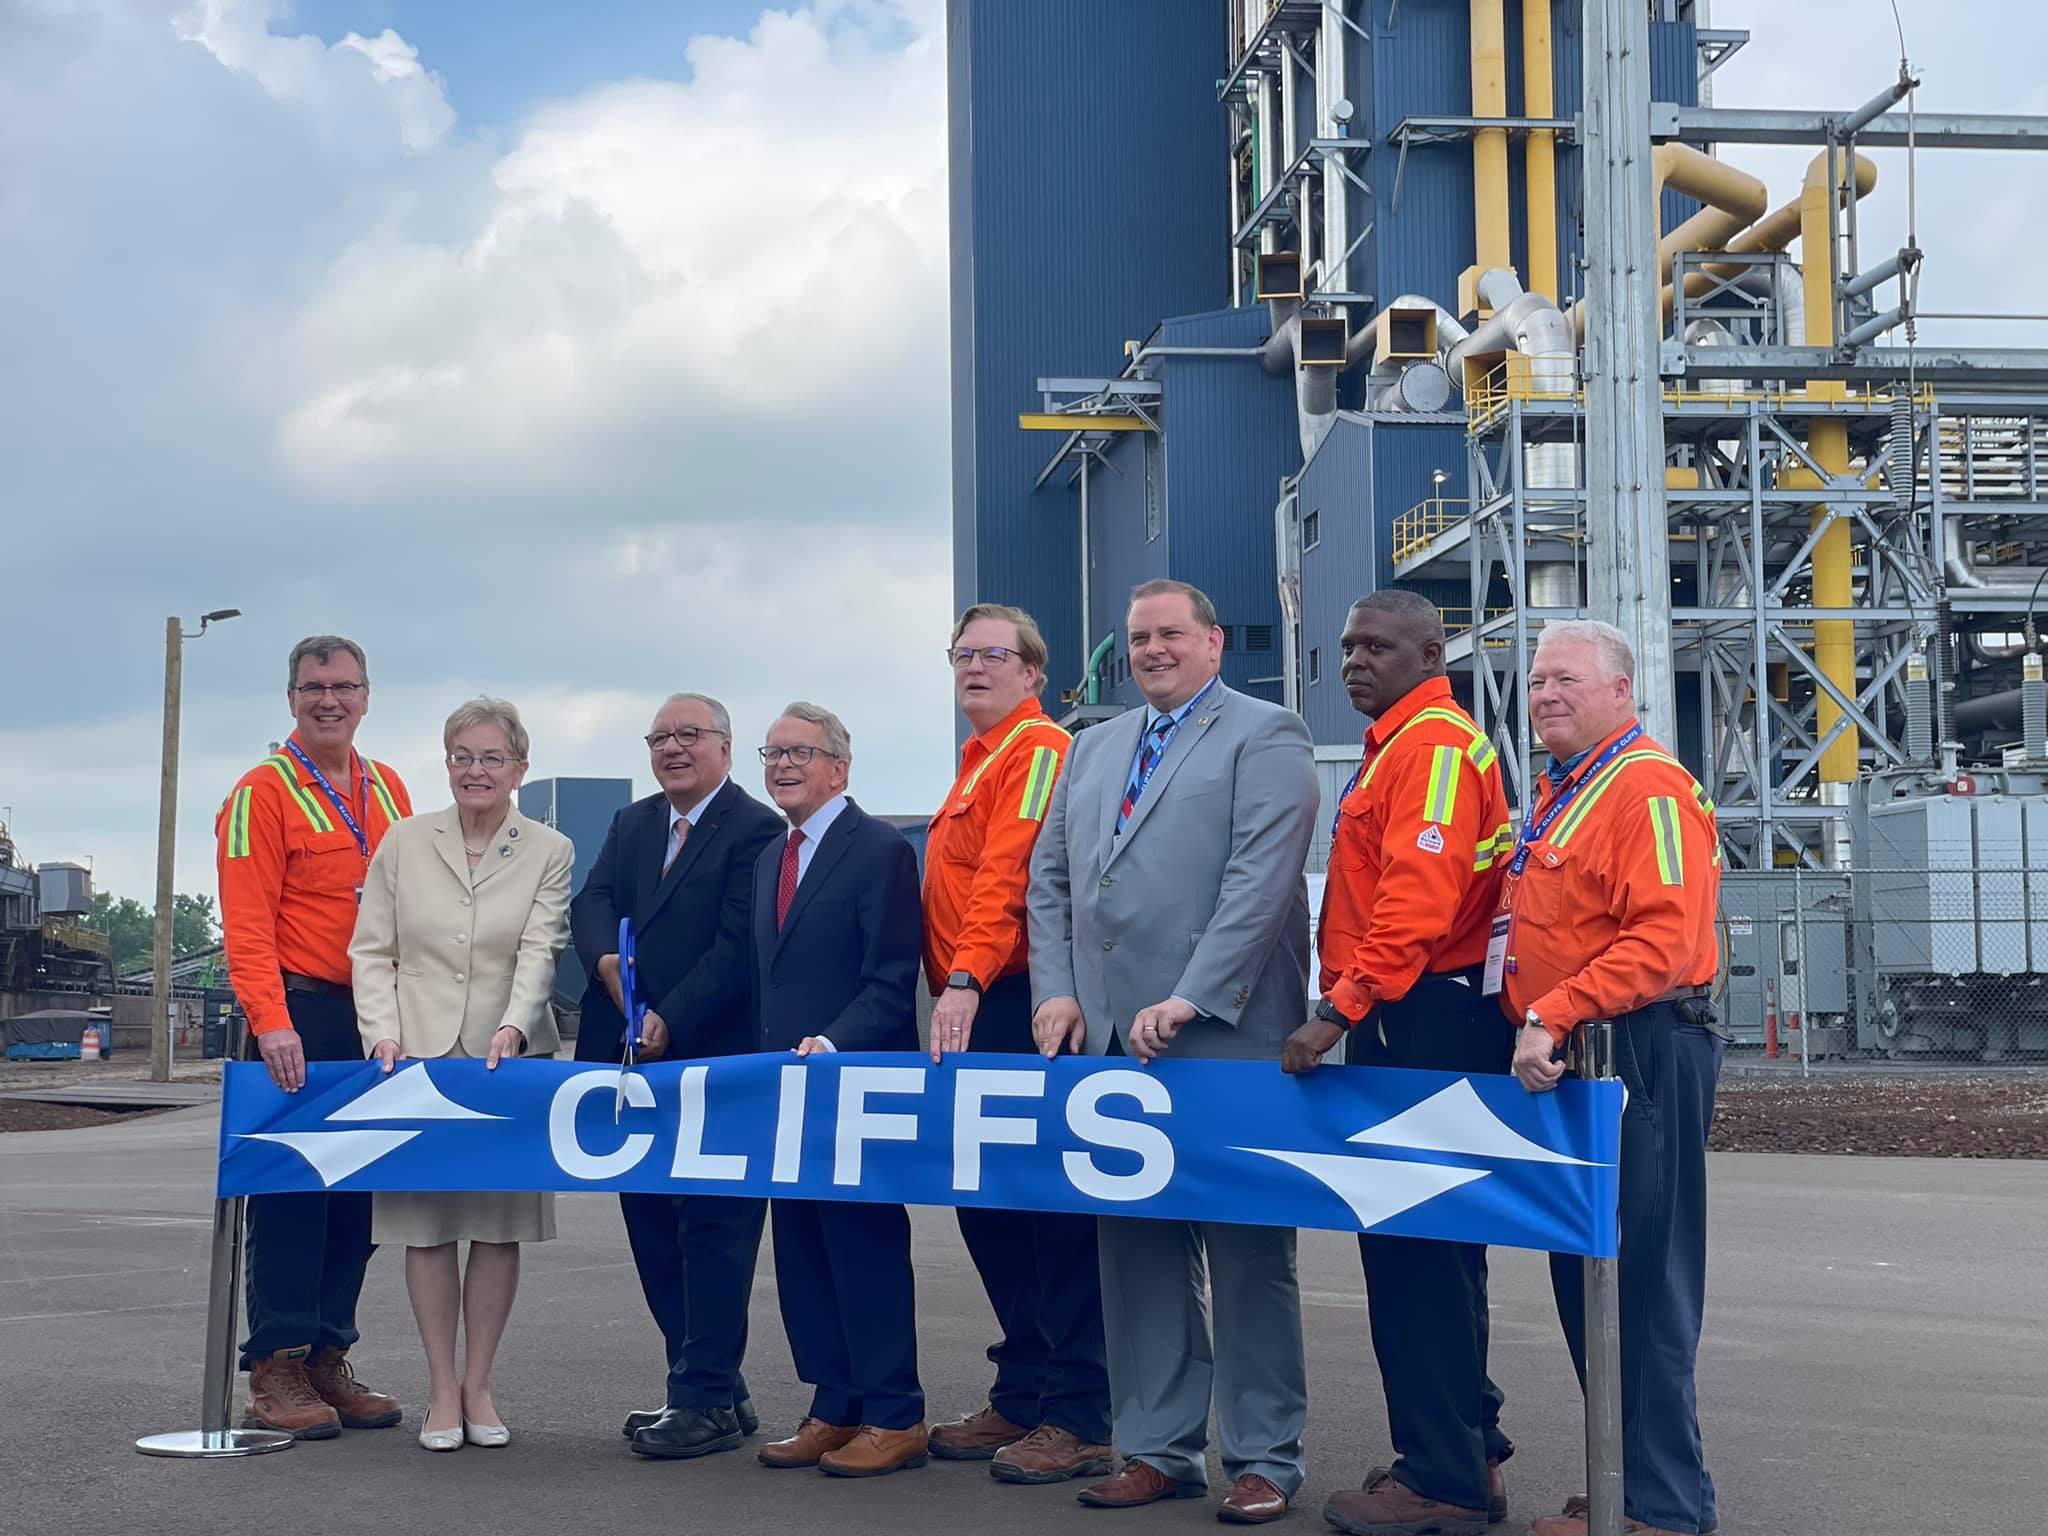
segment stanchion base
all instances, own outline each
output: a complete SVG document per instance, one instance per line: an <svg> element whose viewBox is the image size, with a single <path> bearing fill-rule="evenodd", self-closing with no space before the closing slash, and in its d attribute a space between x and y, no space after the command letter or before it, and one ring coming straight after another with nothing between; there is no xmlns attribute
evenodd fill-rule
<svg viewBox="0 0 2048 1536"><path fill-rule="evenodd" d="M289 1433L274 1430L232 1428L218 1431L178 1431L143 1437L135 1442L135 1449L145 1455L175 1458L214 1458L252 1456L288 1449L296 1443Z"/></svg>

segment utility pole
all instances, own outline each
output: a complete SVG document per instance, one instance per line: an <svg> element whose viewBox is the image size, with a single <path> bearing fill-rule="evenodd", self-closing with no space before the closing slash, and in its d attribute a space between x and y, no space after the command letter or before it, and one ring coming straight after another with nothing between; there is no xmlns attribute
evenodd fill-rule
<svg viewBox="0 0 2048 1536"><path fill-rule="evenodd" d="M167 617L156 897L151 996L151 1080L161 1083L170 1081L172 1061L172 1031L171 1027L176 816L182 680L182 620L176 616ZM224 609L203 615L195 638L204 634L209 624L239 616L239 609Z"/></svg>
<svg viewBox="0 0 2048 1536"><path fill-rule="evenodd" d="M1649 734L1669 745L1676 741L1668 532L1665 495L1659 297L1663 275L1655 269L1656 230L1649 122L1650 75L1648 9L1638 0L1586 0L1584 12L1582 141L1584 186L1587 320L1584 353L1589 611L1621 628L1637 654L1637 708Z"/></svg>

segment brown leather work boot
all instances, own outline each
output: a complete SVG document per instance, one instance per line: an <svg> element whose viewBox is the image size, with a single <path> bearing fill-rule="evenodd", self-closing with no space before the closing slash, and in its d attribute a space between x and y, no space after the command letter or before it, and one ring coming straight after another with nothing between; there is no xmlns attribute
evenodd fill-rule
<svg viewBox="0 0 2048 1536"><path fill-rule="evenodd" d="M1488 1473L1487 1490L1488 1494L1487 1517L1489 1523L1503 1523L1508 1516L1508 1502L1502 1465L1512 1451L1512 1447L1505 1453L1496 1457L1489 1457L1487 1463Z"/></svg>
<svg viewBox="0 0 2048 1536"><path fill-rule="evenodd" d="M756 1454L761 1464L780 1469L816 1467L822 1456L841 1449L859 1433L858 1426L836 1426L806 1415L793 1436L764 1446Z"/></svg>
<svg viewBox="0 0 2048 1536"><path fill-rule="evenodd" d="M861 1426L851 1440L841 1448L825 1454L818 1461L819 1470L825 1474L841 1477L871 1477L925 1465L928 1460L928 1436L926 1427L921 1424L909 1429L891 1430L873 1426Z"/></svg>
<svg viewBox="0 0 2048 1536"><path fill-rule="evenodd" d="M1084 1476L1108 1475L1114 1464L1111 1446L1083 1441L1071 1432L1047 1423L993 1455L990 1471L994 1479L1010 1483L1047 1484Z"/></svg>
<svg viewBox="0 0 2048 1536"><path fill-rule="evenodd" d="M1101 1508L1129 1508L1169 1499L1190 1499L1205 1497L1208 1491L1205 1483L1177 1481L1137 1457L1131 1457L1116 1475L1082 1490L1075 1496L1081 1504Z"/></svg>
<svg viewBox="0 0 2048 1536"><path fill-rule="evenodd" d="M932 1428L928 1436L930 1455L943 1460L989 1460L1004 1447L1022 1440L1035 1431L1011 1422L991 1405L959 1420Z"/></svg>
<svg viewBox="0 0 2048 1536"><path fill-rule="evenodd" d="M352 1429L369 1429L395 1426L402 1421L402 1408L394 1397L374 1391L356 1379L343 1350L325 1346L313 1355L305 1367L306 1376L316 1394L336 1411L341 1427Z"/></svg>
<svg viewBox="0 0 2048 1536"><path fill-rule="evenodd" d="M338 1438L342 1425L334 1408L324 1401L308 1379L306 1369L307 1347L301 1346L251 1361L249 1373L249 1396L241 1424L243 1428L264 1428L288 1433L301 1440Z"/></svg>
<svg viewBox="0 0 2048 1536"><path fill-rule="evenodd" d="M1406 1487L1384 1469L1376 1469L1363 1490L1343 1490L1329 1497L1323 1512L1327 1524L1352 1536L1482 1536L1489 1519L1485 1510L1466 1508L1427 1498Z"/></svg>
<svg viewBox="0 0 2048 1536"><path fill-rule="evenodd" d="M1589 1536L1589 1503L1584 1495L1573 1495L1567 1499L1560 1516L1539 1518L1530 1526L1531 1536ZM1678 1536L1664 1528L1655 1527L1625 1516L1622 1527L1626 1536ZM1718 1524L1705 1528L1702 1536L1713 1536Z"/></svg>

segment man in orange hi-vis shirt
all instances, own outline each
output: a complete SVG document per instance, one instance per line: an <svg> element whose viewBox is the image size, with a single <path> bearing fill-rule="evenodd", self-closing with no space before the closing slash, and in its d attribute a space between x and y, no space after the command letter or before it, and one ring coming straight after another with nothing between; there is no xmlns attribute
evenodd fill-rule
<svg viewBox="0 0 2048 1536"><path fill-rule="evenodd" d="M217 814L216 827L220 909L231 982L249 1023L253 1046L279 1087L293 1093L304 1086L307 1060L363 1060L350 982L349 946L370 857L387 830L412 809L394 770L356 754L353 739L369 704L366 664L361 648L339 636L314 636L295 646L288 661L288 702L297 726L281 750L240 778ZM372 1246L370 1195L293 1193L250 1197L248 1204L248 1334L241 1361L251 1376L245 1426L283 1430L303 1439L332 1438L342 1428L388 1427L402 1418L398 1402L357 1382L345 1354L356 1341L355 1310Z"/></svg>
<svg viewBox="0 0 2048 1536"><path fill-rule="evenodd" d="M960 616L949 649L956 701L972 729L952 788L929 828L923 897L925 970L936 1001L931 1028L932 1057L968 1050L1035 1053L1025 922L1030 860L1071 740L1038 704L1047 650L1037 625L1024 610L997 604L976 604ZM1095 1222L1091 1217L960 1207L957 1220L1003 1334L988 1355L997 1372L986 1408L930 1432L930 1453L943 1459L988 1459L998 1481L1040 1484L1106 1473L1111 1469L1109 1392L1105 1366Z"/></svg>
<svg viewBox="0 0 2048 1536"><path fill-rule="evenodd" d="M1724 1046L1710 997L1720 961L1715 927L1721 864L1712 803L1682 765L1642 731L1633 700L1634 656L1622 632L1601 622L1573 621L1545 627L1531 667L1526 697L1534 729L1552 756L1512 853L1489 953L1489 979L1498 980L1510 1016L1520 1021L1513 1070L1531 1092L1550 1090L1566 1070L1558 1055L1578 1024L1593 1018L1613 1021L1615 1060L1627 1091L1621 1129L1619 1299L1625 1528L1632 1533L1706 1533L1717 1527L1716 1499L1698 1428L1694 1367L1702 1319L1706 1250L1706 1144ZM1553 1285L1573 1361L1584 1381L1585 1310L1580 1259L1552 1256ZM1584 1502L1574 1498L1561 1516L1535 1520L1531 1536L1585 1536Z"/></svg>
<svg viewBox="0 0 2048 1536"><path fill-rule="evenodd" d="M1343 683L1355 709L1371 718L1361 765L1338 805L1318 931L1322 1001L1287 1043L1282 1066L1289 1072L1309 1071L1343 1038L1350 1064L1504 1075L1509 1069L1512 1035L1482 987L1482 972L1511 826L1495 748L1453 698L1443 662L1444 634L1436 607L1416 593L1394 590L1373 593L1352 606L1340 641ZM1514 1450L1498 1424L1503 1396L1488 1376L1487 1264L1485 1246L1366 1234L1359 1241L1373 1342L1387 1406L1394 1463L1369 1475L1363 1488L1333 1494L1324 1514L1345 1531L1482 1529L1507 1513L1500 1466Z"/></svg>

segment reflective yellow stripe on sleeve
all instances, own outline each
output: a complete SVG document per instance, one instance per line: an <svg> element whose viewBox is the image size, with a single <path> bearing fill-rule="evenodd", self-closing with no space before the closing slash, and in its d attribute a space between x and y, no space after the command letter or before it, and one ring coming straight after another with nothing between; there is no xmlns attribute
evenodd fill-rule
<svg viewBox="0 0 2048 1536"><path fill-rule="evenodd" d="M1432 750L1431 766L1424 798L1424 822L1445 826L1453 819L1461 757L1458 747L1438 746Z"/></svg>
<svg viewBox="0 0 2048 1536"><path fill-rule="evenodd" d="M1474 872L1483 872L1491 868L1498 858L1512 850L1516 838L1511 823L1502 823L1491 837L1480 840L1475 848Z"/></svg>
<svg viewBox="0 0 2048 1536"><path fill-rule="evenodd" d="M373 794L380 804L388 824L393 825L401 818L392 796L379 768L374 762L365 759Z"/></svg>
<svg viewBox="0 0 2048 1536"><path fill-rule="evenodd" d="M1051 747L1037 747L1033 751L1018 811L1018 818L1031 821L1042 821L1048 809L1056 777L1059 753Z"/></svg>
<svg viewBox="0 0 2048 1536"><path fill-rule="evenodd" d="M231 859L248 857L250 853L250 822L253 787L243 786L235 791L231 798L228 833L227 856Z"/></svg>
<svg viewBox="0 0 2048 1536"><path fill-rule="evenodd" d="M1683 864L1682 843L1678 822L1678 802L1673 796L1649 797L1648 805L1653 829L1653 837L1661 883L1668 886L1683 885Z"/></svg>

